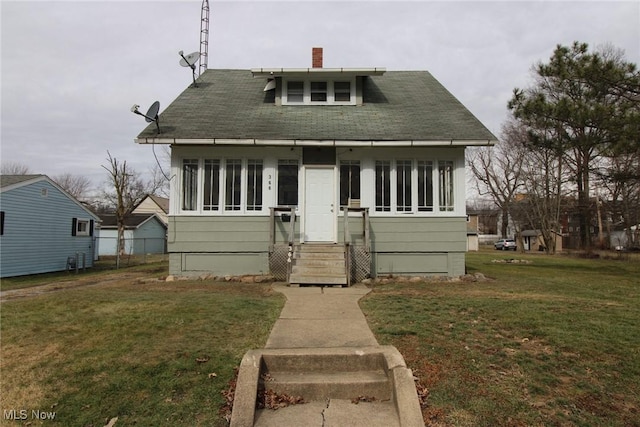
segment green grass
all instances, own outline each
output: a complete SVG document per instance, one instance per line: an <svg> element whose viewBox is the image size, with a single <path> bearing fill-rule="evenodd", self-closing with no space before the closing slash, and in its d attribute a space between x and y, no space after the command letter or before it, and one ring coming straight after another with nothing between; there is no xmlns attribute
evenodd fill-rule
<svg viewBox="0 0 640 427"><path fill-rule="evenodd" d="M480 272L493 280L484 282L445 282L378 285L360 303L379 342L397 346L428 392L423 411L428 426L640 426L640 265L639 260L583 259L564 256L526 255L493 251L467 254L467 271ZM285 300L265 284L219 283L204 281L170 282L148 282L129 277L158 277L166 274L166 263L148 262L121 270L128 279L113 282L113 264L86 272L90 284L109 277L109 284L71 288L3 303L0 307L1 356L0 410L32 410L55 411L54 421L11 422L3 418L1 424L102 426L117 415L118 425L224 426L218 412L224 401L220 391L226 389L243 354L249 349L262 348ZM33 286L71 277L67 275L41 275L20 280ZM528 259L531 264L498 264L493 259Z"/></svg>
<svg viewBox="0 0 640 427"><path fill-rule="evenodd" d="M562 256L528 255L482 252L467 254L468 272L480 272L494 280L484 282L475 282L379 285L360 303L379 342L396 346L429 392L423 411L426 425L467 426L639 426L640 420L640 265L638 261L583 259ZM531 260L531 264L499 264L492 260L510 258Z"/></svg>
<svg viewBox="0 0 640 427"><path fill-rule="evenodd" d="M218 412L225 401L221 393L234 377L234 370L247 350L263 347L284 302L280 294L272 293L269 285L232 283L225 284L202 281L141 283L126 280L120 283L58 291L37 297L6 302L1 305L2 358L1 409L31 410L36 409L57 412L53 423L66 426L103 426L113 417L119 417L116 425L161 426L226 426ZM39 422L29 418L34 426Z"/></svg>

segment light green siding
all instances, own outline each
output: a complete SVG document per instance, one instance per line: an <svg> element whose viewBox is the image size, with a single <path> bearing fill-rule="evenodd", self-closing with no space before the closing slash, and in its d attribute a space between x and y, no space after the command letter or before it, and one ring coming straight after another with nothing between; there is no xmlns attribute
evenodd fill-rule
<svg viewBox="0 0 640 427"><path fill-rule="evenodd" d="M370 221L370 227L372 258L372 274L379 275L395 274L406 275L461 275L465 273L466 231L466 218L454 217L435 218L431 217L372 217ZM354 218L349 220L351 226Z"/></svg>
<svg viewBox="0 0 640 427"><path fill-rule="evenodd" d="M169 245L171 274L182 275L209 273L219 275L264 274L269 273L269 216L251 217L209 217L199 216L189 217L169 217ZM466 243L466 219L459 217L374 217L369 219L372 257L371 275L464 275ZM349 218L351 241L355 244L362 244L363 221L360 216ZM276 243L285 242L290 223L283 223L278 219L276 225ZM338 240L343 243L343 218L340 217L338 227ZM296 233L296 242L300 234Z"/></svg>
<svg viewBox="0 0 640 427"><path fill-rule="evenodd" d="M269 272L268 256L269 250L269 216L250 217L246 216L217 216L213 217L199 216L169 216L168 249L170 256L170 273L176 275L196 275L206 273L220 275L265 274ZM289 223L283 223L279 218L276 223L276 242L284 242L289 229Z"/></svg>

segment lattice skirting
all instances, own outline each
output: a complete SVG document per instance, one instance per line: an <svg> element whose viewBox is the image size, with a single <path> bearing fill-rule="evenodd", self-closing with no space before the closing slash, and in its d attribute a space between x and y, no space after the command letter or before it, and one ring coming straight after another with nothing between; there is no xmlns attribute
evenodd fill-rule
<svg viewBox="0 0 640 427"><path fill-rule="evenodd" d="M371 273L371 253L363 246L358 246L354 245L350 246L351 256L351 279L352 283L357 283L369 277Z"/></svg>
<svg viewBox="0 0 640 427"><path fill-rule="evenodd" d="M287 280L288 263L287 262L289 245L274 245L271 250L269 254L269 263L270 273L278 280L283 281Z"/></svg>

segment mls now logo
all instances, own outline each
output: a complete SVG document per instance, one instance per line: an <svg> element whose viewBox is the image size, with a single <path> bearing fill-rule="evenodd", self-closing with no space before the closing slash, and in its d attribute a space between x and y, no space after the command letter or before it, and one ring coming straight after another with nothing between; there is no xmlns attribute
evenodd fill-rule
<svg viewBox="0 0 640 427"><path fill-rule="evenodd" d="M26 420L30 418L38 420L52 420L56 417L56 412L52 412L37 410L33 410L29 411L24 409L19 410L15 409L10 409L8 410L3 410L3 418L6 420Z"/></svg>

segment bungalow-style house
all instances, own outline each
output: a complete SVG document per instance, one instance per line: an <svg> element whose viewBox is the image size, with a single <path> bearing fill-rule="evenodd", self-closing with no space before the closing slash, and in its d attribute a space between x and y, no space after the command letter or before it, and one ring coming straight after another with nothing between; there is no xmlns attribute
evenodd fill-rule
<svg viewBox="0 0 640 427"><path fill-rule="evenodd" d="M465 146L493 145L495 136L427 71L387 71L383 68L323 68L321 48L313 48L312 68L257 68L249 70L208 69L163 111L157 124L150 125L135 138L139 144L171 144L171 187L168 242L171 274L271 274L294 283L348 283L370 275L464 275L467 238L465 203Z"/></svg>
<svg viewBox="0 0 640 427"><path fill-rule="evenodd" d="M165 225L168 225L169 199L151 194L149 194L142 199L131 211L134 214L150 214L155 213Z"/></svg>
<svg viewBox="0 0 640 427"><path fill-rule="evenodd" d="M98 224L100 220L98 216L45 175L0 175L0 277L7 277L61 271L71 267L92 267L95 257Z"/></svg>
<svg viewBox="0 0 640 427"><path fill-rule="evenodd" d="M124 251L126 255L161 254L166 252L166 238L167 226L156 213L132 213L126 217L125 221L124 238ZM101 217L102 222L100 231L99 256L108 256L117 254L117 242L118 232L116 216L113 214L102 214Z"/></svg>

